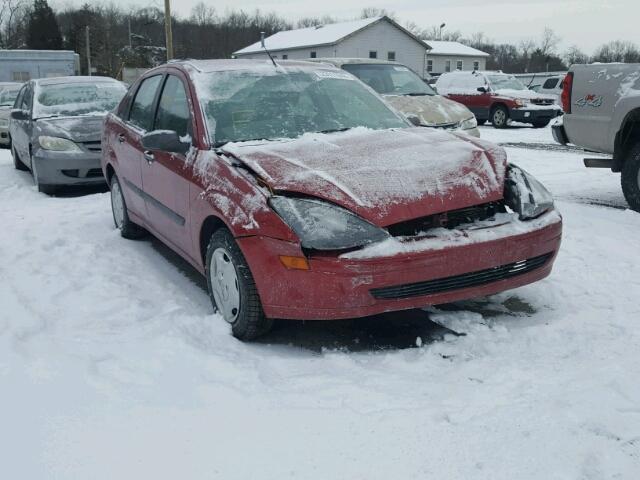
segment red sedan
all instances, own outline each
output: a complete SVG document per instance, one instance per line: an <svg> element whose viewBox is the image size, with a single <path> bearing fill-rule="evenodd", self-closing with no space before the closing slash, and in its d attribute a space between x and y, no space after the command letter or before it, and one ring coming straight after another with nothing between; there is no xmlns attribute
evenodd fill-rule
<svg viewBox="0 0 640 480"><path fill-rule="evenodd" d="M268 331L274 318L320 320L349 318L449 302L491 294L540 280L549 274L561 241L561 218L548 191L526 171L507 163L503 149L469 136L413 127L371 90L350 74L327 65L283 61L277 66L260 60L178 61L149 71L133 85L115 112L108 116L104 128L102 168L110 185L114 220L123 237L134 238L150 231L207 277L211 301L239 339L252 339Z"/></svg>

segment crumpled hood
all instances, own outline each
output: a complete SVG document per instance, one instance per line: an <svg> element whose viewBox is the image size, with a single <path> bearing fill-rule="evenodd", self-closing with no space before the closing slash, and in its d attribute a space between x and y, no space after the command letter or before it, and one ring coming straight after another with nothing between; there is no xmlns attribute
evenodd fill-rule
<svg viewBox="0 0 640 480"><path fill-rule="evenodd" d="M384 95L385 100L397 110L406 115L415 115L419 117L423 125L432 126L447 124L458 123L473 117L473 113L465 106L457 102L451 100L439 95L410 96L404 95Z"/></svg>
<svg viewBox="0 0 640 480"><path fill-rule="evenodd" d="M341 205L377 225L384 226L433 214L498 200L503 197L506 157L503 149L488 142L426 128L411 128L396 130L373 130L358 128L346 132L327 134L306 134L297 139L287 140L231 143L224 146L223 150L243 163L266 182L275 191L296 193L320 198Z"/></svg>
<svg viewBox="0 0 640 480"><path fill-rule="evenodd" d="M96 116L58 117L38 119L34 124L34 132L38 135L45 135L65 138L79 143L86 142L100 141L105 116L99 115Z"/></svg>

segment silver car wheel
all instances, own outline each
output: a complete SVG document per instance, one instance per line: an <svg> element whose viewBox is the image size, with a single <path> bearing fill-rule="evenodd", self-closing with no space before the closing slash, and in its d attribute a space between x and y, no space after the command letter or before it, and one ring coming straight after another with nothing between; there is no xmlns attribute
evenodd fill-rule
<svg viewBox="0 0 640 480"><path fill-rule="evenodd" d="M217 308L225 320L230 323L234 323L237 320L240 308L240 294L236 270L230 255L225 248L217 248L212 254L209 267L209 272L212 291Z"/></svg>
<svg viewBox="0 0 640 480"><path fill-rule="evenodd" d="M505 112L501 109L498 109L494 114L494 122L495 124L500 126L505 125L506 121L506 116Z"/></svg>
<svg viewBox="0 0 640 480"><path fill-rule="evenodd" d="M116 227L121 230L124 224L125 218L124 203L120 186L118 181L114 181L111 190L111 203L114 220Z"/></svg>

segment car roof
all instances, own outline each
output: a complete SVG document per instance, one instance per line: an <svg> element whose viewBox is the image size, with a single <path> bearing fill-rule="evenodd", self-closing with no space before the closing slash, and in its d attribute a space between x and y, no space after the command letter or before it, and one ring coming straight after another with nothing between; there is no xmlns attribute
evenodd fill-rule
<svg viewBox="0 0 640 480"><path fill-rule="evenodd" d="M78 83L106 83L111 82L122 83L110 77L96 76L66 76L64 77L58 77L35 79L34 82L37 85L42 86L63 84Z"/></svg>
<svg viewBox="0 0 640 480"><path fill-rule="evenodd" d="M223 71L253 70L268 69L274 69L273 64L269 58L264 58L260 59L232 59L210 60L185 60L173 61L161 67L173 66L190 67L199 72L208 73ZM276 63L279 67L288 67L313 70L318 70L319 64L306 61L294 60L285 60L275 59ZM336 68L332 66L328 68Z"/></svg>
<svg viewBox="0 0 640 480"><path fill-rule="evenodd" d="M353 58L327 57L322 58L309 59L310 62L319 63L328 63L339 67L343 65L352 64L377 64L386 65L405 66L398 62L380 59L360 58Z"/></svg>

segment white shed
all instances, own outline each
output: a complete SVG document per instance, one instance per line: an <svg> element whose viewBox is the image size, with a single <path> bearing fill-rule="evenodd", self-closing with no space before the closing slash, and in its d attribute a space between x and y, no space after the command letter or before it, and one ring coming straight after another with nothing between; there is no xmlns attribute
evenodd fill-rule
<svg viewBox="0 0 640 480"><path fill-rule="evenodd" d="M459 70L462 71L486 70L486 60L490 55L487 53L454 41L437 41L427 40L426 43L428 50L427 54L426 71L432 75L439 75L443 73Z"/></svg>
<svg viewBox="0 0 640 480"><path fill-rule="evenodd" d="M265 46L276 59L299 59L330 57L357 58L371 58L397 61L407 66L424 77L428 77L426 66L427 45L413 34L388 17L377 17L279 32L265 39ZM233 53L235 58L267 58L260 41Z"/></svg>

